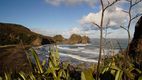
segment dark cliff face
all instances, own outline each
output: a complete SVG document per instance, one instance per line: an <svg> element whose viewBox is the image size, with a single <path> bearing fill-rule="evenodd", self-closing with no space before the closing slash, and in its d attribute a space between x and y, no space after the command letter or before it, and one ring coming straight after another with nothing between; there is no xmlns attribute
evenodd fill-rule
<svg viewBox="0 0 142 80"><path fill-rule="evenodd" d="M34 45L36 45L36 43L34 44L32 43L36 42L40 45L43 44L50 43L54 41L49 37L48 36L46 37L39 34L33 32L29 29L21 25L17 24L4 23L0 23L0 45L4 45L17 44L21 43L21 42L26 45L31 45L29 44ZM37 38L39 38L40 36L40 39L37 40ZM50 42L49 41L50 39Z"/></svg>
<svg viewBox="0 0 142 80"><path fill-rule="evenodd" d="M41 45L54 43L56 42L52 39L52 37L47 36L43 36L42 38Z"/></svg>
<svg viewBox="0 0 142 80"><path fill-rule="evenodd" d="M142 61L142 18L141 16L137 23L135 27L135 29L134 36L129 48L129 53L130 59L131 57L134 61L139 62L141 63Z"/></svg>
<svg viewBox="0 0 142 80"><path fill-rule="evenodd" d="M135 28L134 38L132 39L140 39L141 38L142 40L142 16L138 21L135 27Z"/></svg>

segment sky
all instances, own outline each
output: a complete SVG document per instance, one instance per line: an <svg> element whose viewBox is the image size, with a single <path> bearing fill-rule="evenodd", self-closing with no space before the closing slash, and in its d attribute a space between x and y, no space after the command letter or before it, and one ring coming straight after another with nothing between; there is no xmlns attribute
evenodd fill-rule
<svg viewBox="0 0 142 80"><path fill-rule="evenodd" d="M1 0L0 3L0 22L9 23L14 23L23 25L38 33L49 36L53 36L58 34L62 34L64 37L68 37L72 34L74 33L82 35L86 35L93 38L99 38L99 31L97 27L91 24L91 22L96 22L94 23L100 24L101 14L101 8L99 0ZM126 27L128 19L128 14L123 11L124 10L128 11L129 3L123 0L120 1L113 6L105 11L105 16L103 28L104 26L104 29L109 20L109 24L107 26L110 26L110 28L104 31L104 36L107 31L107 37L110 38L127 38L127 34L125 30L122 29L118 26L122 25ZM142 3L139 3L132 11L133 15L136 15L136 11L138 14L142 12L141 6L142 8ZM133 36L134 28L135 22L136 24L137 19L130 25L132 25L130 30L131 32L132 37ZM106 0L103 0L105 5L107 5L107 4ZM109 0L111 2L110 3L115 0Z"/></svg>

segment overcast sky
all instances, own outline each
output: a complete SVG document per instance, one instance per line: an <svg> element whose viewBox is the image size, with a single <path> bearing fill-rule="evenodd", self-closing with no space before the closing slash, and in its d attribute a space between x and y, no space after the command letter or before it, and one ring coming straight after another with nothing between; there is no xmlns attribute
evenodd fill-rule
<svg viewBox="0 0 142 80"><path fill-rule="evenodd" d="M94 26L90 25L90 22L94 22L98 24L100 24L101 13L101 9L99 0L0 0L0 22L10 23L14 23L21 24L29 28L34 31L45 35L52 36L57 34L61 34L66 37L71 36L69 35L75 33L83 35L87 35L91 37L97 38L99 37L99 33L98 29ZM123 10L128 10L129 6L129 3L123 0L120 1L110 8L106 10L105 15L104 23L103 27L105 27L109 20L109 25L107 25L111 27L107 30L108 35L107 36L107 37L116 38L126 38L127 36L126 31L118 27L121 25L126 26L127 24L128 18L128 14L124 13ZM142 13L142 2L135 7L134 7L132 11L133 15L135 15L137 13ZM134 26L137 20L133 22L131 28L131 34L133 37ZM104 4L106 5L107 4L106 0L104 0ZM111 2L114 0L108 0ZM134 1L136 0L132 0Z"/></svg>

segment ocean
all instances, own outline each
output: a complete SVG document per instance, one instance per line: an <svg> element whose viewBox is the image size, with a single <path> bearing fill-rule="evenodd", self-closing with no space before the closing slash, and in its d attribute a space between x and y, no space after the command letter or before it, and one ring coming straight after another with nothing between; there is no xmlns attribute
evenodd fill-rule
<svg viewBox="0 0 142 80"><path fill-rule="evenodd" d="M61 61L65 62L63 61L69 62L73 64L88 63L96 63L98 62L99 50L99 39L90 39L90 43L88 44L79 44L69 45L61 44L57 45L57 47L59 51L60 57L60 61ZM105 39L103 45L104 43L103 50L103 54L101 55L106 56L110 56L113 54L111 53L118 54L120 50L128 48L127 47L127 39ZM38 54L40 58L40 60L48 59L49 55L48 56L49 50L49 48L53 45L45 45L38 47L34 47L34 48Z"/></svg>

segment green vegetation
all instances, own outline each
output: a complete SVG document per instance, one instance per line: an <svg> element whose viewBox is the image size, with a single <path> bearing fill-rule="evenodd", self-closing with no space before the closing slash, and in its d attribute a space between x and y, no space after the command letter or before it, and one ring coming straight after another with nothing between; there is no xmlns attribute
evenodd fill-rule
<svg viewBox="0 0 142 80"><path fill-rule="evenodd" d="M36 34L31 31L27 28L21 25L15 24L4 23L0 23L0 45L16 44L20 43L21 39L22 41L22 42L26 44L30 44L36 37Z"/></svg>
<svg viewBox="0 0 142 80"><path fill-rule="evenodd" d="M66 62L60 62L60 58L59 56L58 49L56 48L51 48L50 51L48 61L47 63L46 60L40 61L38 55L35 51L34 49L30 49L30 51L27 56L29 60L30 64L32 67L32 71L27 73L21 72L17 73L11 72L3 72L1 75L0 79L9 80L45 80L95 80L96 78L96 74L97 66L93 65L93 63L90 67L86 68L82 68L85 67L81 65L81 64L76 67ZM142 80L142 71L140 68L136 67L137 66L129 61L130 60L125 61L125 59L124 55L120 53L120 54L117 55L113 57L113 55L111 58L107 58L103 60L102 61L100 68L100 75L99 79L102 80ZM33 62L31 58L30 57L32 56L34 60ZM124 64L127 64L127 66L124 66ZM30 53L31 56L29 56ZM35 62L35 64L32 63Z"/></svg>
<svg viewBox="0 0 142 80"><path fill-rule="evenodd" d="M0 45L13 45L21 43L21 42L25 45L37 45L35 44L39 43L39 45L43 44L52 43L54 42L52 38L48 36L44 36L31 31L31 30L21 25L17 24L4 23L0 23ZM38 42L36 40L39 39Z"/></svg>

